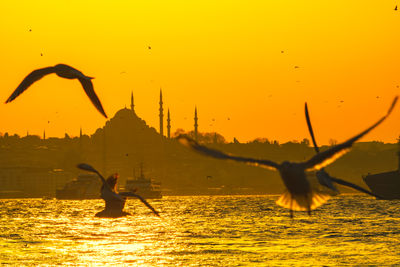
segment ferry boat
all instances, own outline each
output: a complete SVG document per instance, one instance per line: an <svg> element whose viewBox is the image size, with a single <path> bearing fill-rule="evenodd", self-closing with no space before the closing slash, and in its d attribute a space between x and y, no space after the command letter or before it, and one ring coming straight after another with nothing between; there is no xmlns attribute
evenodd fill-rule
<svg viewBox="0 0 400 267"><path fill-rule="evenodd" d="M399 149L397 153L398 157L398 169L393 171L386 172L375 174L369 174L362 177L364 181L373 193L380 196L384 199L391 200L396 199L400 199L400 139L398 139Z"/></svg>
<svg viewBox="0 0 400 267"><path fill-rule="evenodd" d="M100 198L101 181L96 174L81 174L76 178L69 182L61 189L56 189L56 199L72 200L95 199Z"/></svg>
<svg viewBox="0 0 400 267"><path fill-rule="evenodd" d="M140 176L132 179L127 179L124 190L120 190L122 191L135 192L139 195L146 199L153 199L162 198L161 189L161 183L157 182L150 178L146 178L143 174L143 168L141 165L140 172Z"/></svg>

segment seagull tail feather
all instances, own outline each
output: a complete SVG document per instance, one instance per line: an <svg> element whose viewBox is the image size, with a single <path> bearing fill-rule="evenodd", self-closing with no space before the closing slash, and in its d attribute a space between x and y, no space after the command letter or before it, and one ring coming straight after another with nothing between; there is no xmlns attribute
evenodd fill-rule
<svg viewBox="0 0 400 267"><path fill-rule="evenodd" d="M285 191L279 198L276 202L276 204L285 208L295 211L306 211L310 212L310 211L315 209L322 205L331 197L329 194L313 190L307 195L292 195L289 191Z"/></svg>

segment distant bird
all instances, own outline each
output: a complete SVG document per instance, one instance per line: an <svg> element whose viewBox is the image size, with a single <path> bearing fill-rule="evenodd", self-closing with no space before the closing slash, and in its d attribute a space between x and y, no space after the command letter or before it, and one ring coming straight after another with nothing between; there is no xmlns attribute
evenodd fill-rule
<svg viewBox="0 0 400 267"><path fill-rule="evenodd" d="M40 55L41 56L43 56L42 52Z"/></svg>
<svg viewBox="0 0 400 267"><path fill-rule="evenodd" d="M151 46L148 46L148 49L151 50L152 49Z"/></svg>
<svg viewBox="0 0 400 267"><path fill-rule="evenodd" d="M316 172L316 175L318 180L320 184L328 188L337 194L339 192L333 183L333 182L341 185L349 187L364 193L368 194L377 198L383 198L359 186L341 179L330 176L324 169L325 168L321 168L320 170ZM307 103L305 103L305 114L308 127L309 131L314 147L315 150L317 154L321 152L316 142L311 123L309 115Z"/></svg>
<svg viewBox="0 0 400 267"><path fill-rule="evenodd" d="M29 29L29 32L33 31L31 30L33 29Z"/></svg>
<svg viewBox="0 0 400 267"><path fill-rule="evenodd" d="M381 97L377 96L375 97L378 99Z"/></svg>
<svg viewBox="0 0 400 267"><path fill-rule="evenodd" d="M394 10L397 11L397 5L396 5Z"/></svg>
<svg viewBox="0 0 400 267"><path fill-rule="evenodd" d="M213 118L212 121L215 121L215 118Z"/></svg>
<svg viewBox="0 0 400 267"><path fill-rule="evenodd" d="M228 120L230 120L229 116L227 119Z"/></svg>
<svg viewBox="0 0 400 267"><path fill-rule="evenodd" d="M299 66L294 66L295 69L299 68Z"/></svg>
<svg viewBox="0 0 400 267"><path fill-rule="evenodd" d="M340 103L343 103L344 101L345 100L341 100Z"/></svg>
<svg viewBox="0 0 400 267"><path fill-rule="evenodd" d="M396 95L387 113L373 125L359 134L340 144L334 146L325 151L318 153L307 161L295 162L284 161L280 164L267 160L263 160L245 157L241 157L227 154L218 150L212 149L199 144L195 141L186 136L182 135L176 137L180 143L204 155L213 157L219 159L232 160L242 162L251 165L269 169L279 171L281 177L287 190L286 190L275 203L290 210L290 216L293 217L293 211L306 211L311 215L311 210L315 209L326 202L331 197L326 193L317 191L312 188L306 176L306 172L322 169L349 151L353 144L355 142L376 127L386 119L393 109L397 101L398 97Z"/></svg>
<svg viewBox="0 0 400 267"><path fill-rule="evenodd" d="M283 49L281 52L282 53L284 53Z"/></svg>
<svg viewBox="0 0 400 267"><path fill-rule="evenodd" d="M113 175L106 179L95 169L91 166L87 164L83 163L78 165L77 164L77 168L97 174L101 179L103 184L101 190L101 196L105 201L105 209L102 211L96 214L96 217L120 217L130 215L129 213L122 211L125 205L126 199L128 196L137 198L152 211L155 215L159 217L159 213L144 199L139 195L138 195L133 192L128 192L118 193L116 190L118 175Z"/></svg>
<svg viewBox="0 0 400 267"><path fill-rule="evenodd" d="M126 71L122 71L122 72L119 73L121 74L126 74Z"/></svg>
<svg viewBox="0 0 400 267"><path fill-rule="evenodd" d="M78 79L80 82L85 92L93 104L100 113L106 118L108 118L103 108L101 103L94 90L91 80L93 77L86 76L78 70L70 66L63 64L59 64L55 66L38 69L33 71L27 76L24 79L7 100L5 103L11 102L22 93L31 85L45 76L49 74L54 73L60 77L68 79Z"/></svg>

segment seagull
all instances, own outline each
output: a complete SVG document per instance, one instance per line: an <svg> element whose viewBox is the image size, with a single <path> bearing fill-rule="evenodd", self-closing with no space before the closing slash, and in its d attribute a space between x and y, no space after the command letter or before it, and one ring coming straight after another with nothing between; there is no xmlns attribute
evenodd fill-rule
<svg viewBox="0 0 400 267"><path fill-rule="evenodd" d="M101 194L106 203L106 207L103 211L98 213L96 217L119 217L129 215L129 213L122 211L125 204L126 198L124 198L129 196L137 198L153 212L156 216L160 217L159 213L143 198L139 195L138 195L133 192L127 192L117 193L115 189L111 187L108 181L111 181L116 187L116 181L118 176L113 175L106 179L95 169L89 164L82 163L77 165L77 168L87 171L95 173L99 176L103 183Z"/></svg>
<svg viewBox="0 0 400 267"><path fill-rule="evenodd" d="M328 188L337 194L339 193L339 192L333 183L333 182L341 185L346 186L375 197L379 199L383 198L359 186L341 179L330 176L324 169L325 168L321 168L320 170L316 172L316 175L318 180L320 184ZM308 127L309 131L314 147L315 150L317 154L321 152L316 142L311 123L309 115L307 103L305 103L305 114Z"/></svg>
<svg viewBox="0 0 400 267"><path fill-rule="evenodd" d="M35 82L47 75L53 73L60 77L68 79L78 79L80 82L85 92L93 104L100 113L106 118L108 118L103 108L101 103L94 90L91 80L93 77L86 76L78 70L70 66L63 64L59 64L52 67L48 67L39 69L33 71L27 76L24 79L10 96L5 103L11 102L16 98Z"/></svg>
<svg viewBox="0 0 400 267"><path fill-rule="evenodd" d="M397 11L397 5L396 5L394 10Z"/></svg>
<svg viewBox="0 0 400 267"><path fill-rule="evenodd" d="M283 161L282 163L278 163L271 161L231 155L225 153L199 144L195 141L184 135L176 137L180 143L192 149L201 154L219 159L231 160L245 163L251 165L277 171L279 172L286 188L284 192L275 203L290 210L290 217L293 217L293 211L307 211L310 216L311 211L325 203L331 197L326 193L314 190L306 177L306 172L319 170L330 164L349 151L353 144L355 142L383 122L389 115L392 111L397 101L398 97L396 95L388 111L384 116L371 126L359 134L343 142L315 155L310 159L306 161L298 162Z"/></svg>
<svg viewBox="0 0 400 267"><path fill-rule="evenodd" d="M299 68L299 66L294 66L295 69Z"/></svg>

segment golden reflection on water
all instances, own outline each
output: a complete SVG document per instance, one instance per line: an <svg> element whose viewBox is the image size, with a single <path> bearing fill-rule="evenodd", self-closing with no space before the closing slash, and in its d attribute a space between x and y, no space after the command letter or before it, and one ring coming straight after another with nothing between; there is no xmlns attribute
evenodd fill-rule
<svg viewBox="0 0 400 267"><path fill-rule="evenodd" d="M150 201L161 213L162 219L153 216L139 201L129 200L126 209L135 215L116 219L95 218L94 214L103 208L102 200L68 201L29 199L0 201L0 261L5 264L24 265L96 265L187 266L221 265L225 266L246 265L297 266L312 265L384 265L400 263L400 253L397 248L400 240L400 201L378 201L367 197L354 195L335 197L309 217L305 213L297 212L293 220L289 219L288 212L273 204L277 197L267 196L181 197L166 197L161 200Z"/></svg>

